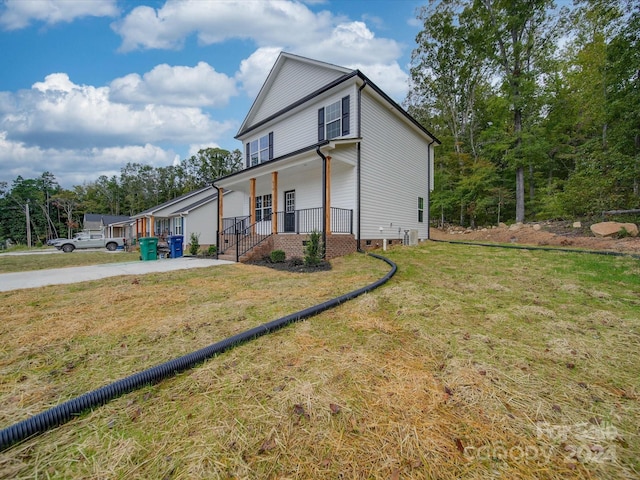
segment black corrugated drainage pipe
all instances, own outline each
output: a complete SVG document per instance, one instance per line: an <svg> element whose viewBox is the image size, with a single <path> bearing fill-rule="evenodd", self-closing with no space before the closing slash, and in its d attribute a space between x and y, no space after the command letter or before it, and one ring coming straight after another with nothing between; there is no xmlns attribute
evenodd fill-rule
<svg viewBox="0 0 640 480"><path fill-rule="evenodd" d="M534 250L551 251L567 253L580 253L597 255L614 256L624 257L628 256L636 259L640 259L640 255L621 252L590 250L571 249L535 246L515 245L509 245L488 243L470 242L446 240L437 240L431 239L431 241L445 243L456 244L470 246L481 246L488 247L505 248L529 250Z"/></svg>
<svg viewBox="0 0 640 480"><path fill-rule="evenodd" d="M397 271L397 265L387 258L374 254L368 254L391 265L391 270L383 277L368 285L319 304L263 324L181 357L171 360L82 395L13 425L0 431L0 451L4 451L14 444L63 424L87 410L103 405L113 399L147 385L155 383L193 367L236 346L278 330L292 323L314 316L375 289L387 282Z"/></svg>

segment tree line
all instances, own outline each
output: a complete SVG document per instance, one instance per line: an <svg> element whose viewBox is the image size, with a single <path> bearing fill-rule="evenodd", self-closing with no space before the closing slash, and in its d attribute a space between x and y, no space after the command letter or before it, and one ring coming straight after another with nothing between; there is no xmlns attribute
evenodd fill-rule
<svg viewBox="0 0 640 480"><path fill-rule="evenodd" d="M154 167L138 163L129 163L121 169L120 175L109 177L103 175L94 181L64 189L58 183L53 173L45 172L38 178L26 179L19 176L9 185L5 182L0 182L0 244L4 245L8 239L14 243L33 246L43 244L49 239L60 237L69 237L76 231L82 228L82 220L85 213L130 216L194 190L205 187L214 179L239 170L242 165L242 155L239 150L229 151L218 148L207 148L175 165L164 167Z"/></svg>
<svg viewBox="0 0 640 480"><path fill-rule="evenodd" d="M557 8L552 0L432 0L417 15L424 27L417 37L411 65L412 86L405 107L443 142L436 152L435 190L431 197L431 215L440 222L471 226L511 221L588 217L613 209L639 209L640 202L640 4L623 0L578 0L570 7Z"/></svg>
<svg viewBox="0 0 640 480"><path fill-rule="evenodd" d="M435 189L430 198L431 218L440 222L474 226L499 222L586 217L608 210L637 209L640 205L640 4L631 0L575 0L573 6L557 8L552 0L430 0L417 14L424 27L417 36L411 64L411 88L404 107L443 142L436 152ZM156 168L136 163L127 163L118 176L106 177L65 190L49 171L34 179L16 178L11 185L0 184L0 243L7 239L25 244L30 230L32 245L57 236L68 236L79 227L84 213L132 215L204 185L212 179L241 169L242 152L208 148L174 166Z"/></svg>

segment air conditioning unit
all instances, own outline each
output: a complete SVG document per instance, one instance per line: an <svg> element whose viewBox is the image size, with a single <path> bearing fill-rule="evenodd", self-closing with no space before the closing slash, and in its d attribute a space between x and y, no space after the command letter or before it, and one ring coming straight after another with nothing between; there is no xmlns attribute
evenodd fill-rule
<svg viewBox="0 0 640 480"><path fill-rule="evenodd" d="M409 244L410 246L414 246L418 245L419 239L418 235L418 231L417 229L413 229L409 231Z"/></svg>

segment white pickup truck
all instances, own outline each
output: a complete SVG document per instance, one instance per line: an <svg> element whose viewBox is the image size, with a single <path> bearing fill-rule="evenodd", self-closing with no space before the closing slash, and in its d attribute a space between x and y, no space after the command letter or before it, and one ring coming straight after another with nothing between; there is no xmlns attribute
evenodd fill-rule
<svg viewBox="0 0 640 480"><path fill-rule="evenodd" d="M125 238L110 238L100 234L78 233L71 239L62 240L54 244L56 248L66 253L72 252L76 249L105 248L110 251L114 251L119 247L123 247L125 244Z"/></svg>

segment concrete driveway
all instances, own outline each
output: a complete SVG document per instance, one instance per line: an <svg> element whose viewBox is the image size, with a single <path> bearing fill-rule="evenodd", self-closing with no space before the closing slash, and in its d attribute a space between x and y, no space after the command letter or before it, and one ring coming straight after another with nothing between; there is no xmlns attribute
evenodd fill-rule
<svg viewBox="0 0 640 480"><path fill-rule="evenodd" d="M165 259L153 261L140 261L121 263L102 264L90 266L72 267L0 274L0 291L7 291L28 288L33 288L50 285L75 283L123 275L141 275L145 274L195 268L202 268L234 263L229 261L210 259L200 259L188 257L182 257L173 259Z"/></svg>

